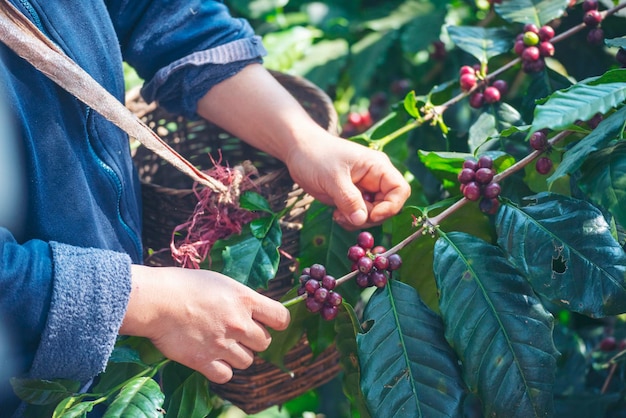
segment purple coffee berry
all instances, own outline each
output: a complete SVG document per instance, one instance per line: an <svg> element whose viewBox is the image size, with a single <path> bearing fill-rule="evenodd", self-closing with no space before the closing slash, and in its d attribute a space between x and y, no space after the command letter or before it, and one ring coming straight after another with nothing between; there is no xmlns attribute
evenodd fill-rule
<svg viewBox="0 0 626 418"><path fill-rule="evenodd" d="M549 173L552 168L553 164L551 160L547 157L540 157L537 161L535 166L536 170L539 174L545 175Z"/></svg>
<svg viewBox="0 0 626 418"><path fill-rule="evenodd" d="M374 238L373 236L370 232L364 231L357 236L357 244L361 247L366 250L373 248L374 244Z"/></svg>
<svg viewBox="0 0 626 418"><path fill-rule="evenodd" d="M323 265L319 264L313 264L310 268L310 274L311 278L317 280L321 280L326 274L326 269Z"/></svg>
<svg viewBox="0 0 626 418"><path fill-rule="evenodd" d="M302 269L301 274L302 275L309 275L310 277L310 267L306 267Z"/></svg>
<svg viewBox="0 0 626 418"><path fill-rule="evenodd" d="M372 270L373 266L373 260L366 256L361 258L357 261L358 270L363 273L368 273Z"/></svg>
<svg viewBox="0 0 626 418"><path fill-rule="evenodd" d="M492 104L500 101L501 99L501 93L496 87L490 86L486 88L485 89L483 95L485 103L490 104Z"/></svg>
<svg viewBox="0 0 626 418"><path fill-rule="evenodd" d="M356 282L359 287L364 288L368 287L370 285L369 282L369 274L367 273L358 273L355 279Z"/></svg>
<svg viewBox="0 0 626 418"><path fill-rule="evenodd" d="M555 50L554 46L551 42L545 41L540 43L538 49L539 47L540 55L543 57L550 57L554 56L555 52Z"/></svg>
<svg viewBox="0 0 626 418"><path fill-rule="evenodd" d="M478 165L476 161L472 159L466 159L463 163L463 169L468 168L474 171L478 168Z"/></svg>
<svg viewBox="0 0 626 418"><path fill-rule="evenodd" d="M477 168L489 168L489 169L493 168L493 159L487 155L482 155L479 159L478 161Z"/></svg>
<svg viewBox="0 0 626 418"><path fill-rule="evenodd" d="M626 49L624 48L620 48L617 52L615 57L618 63L619 63L623 66L626 66Z"/></svg>
<svg viewBox="0 0 626 418"><path fill-rule="evenodd" d="M542 131L535 131L531 136L529 140L530 146L534 149L540 151L546 150L545 149L547 145L547 139L546 134Z"/></svg>
<svg viewBox="0 0 626 418"><path fill-rule="evenodd" d="M483 93L479 92L475 92L471 94L469 98L469 102L470 106L477 109L482 107L484 104L484 98Z"/></svg>
<svg viewBox="0 0 626 418"><path fill-rule="evenodd" d="M522 59L529 62L531 61L535 61L539 60L540 56L541 56L539 48L535 46L530 46L525 49L522 54Z"/></svg>
<svg viewBox="0 0 626 418"><path fill-rule="evenodd" d="M514 52L519 56L521 56L526 47L526 46L523 40L516 40L514 44Z"/></svg>
<svg viewBox="0 0 626 418"><path fill-rule="evenodd" d="M321 286L320 282L314 279L310 279L305 285L305 289L308 295L314 295L315 293Z"/></svg>
<svg viewBox="0 0 626 418"><path fill-rule="evenodd" d="M505 95L506 94L508 90L508 86L507 82L501 79L496 79L492 84L492 86L496 88L500 93L501 95Z"/></svg>
<svg viewBox="0 0 626 418"><path fill-rule="evenodd" d="M482 198L479 204L479 209L484 213L490 215L494 215L497 211L499 207L499 200L496 198Z"/></svg>
<svg viewBox="0 0 626 418"><path fill-rule="evenodd" d="M461 76L459 80L460 86L463 91L468 91L475 87L477 82L476 76L473 74L465 74Z"/></svg>
<svg viewBox="0 0 626 418"><path fill-rule="evenodd" d="M374 272L370 273L370 278L373 285L379 288L386 286L387 282L387 278L385 274L383 272L379 271L372 271Z"/></svg>
<svg viewBox="0 0 626 418"><path fill-rule="evenodd" d="M335 319L338 313L338 307L336 306L325 304L321 310L321 317L325 320L329 321Z"/></svg>
<svg viewBox="0 0 626 418"><path fill-rule="evenodd" d="M315 300L321 303L325 302L326 301L329 294L329 290L323 287L319 287L315 292L313 296Z"/></svg>
<svg viewBox="0 0 626 418"><path fill-rule="evenodd" d="M600 45L603 43L604 39L604 32L602 28L592 28L594 29L590 29L587 35L587 42L592 45Z"/></svg>
<svg viewBox="0 0 626 418"><path fill-rule="evenodd" d="M309 275L306 275L302 274L299 278L299 283L304 286L311 278Z"/></svg>
<svg viewBox="0 0 626 418"><path fill-rule="evenodd" d="M540 28L538 33L540 40L544 42L549 41L554 38L555 34L555 30L551 26L545 25Z"/></svg>
<svg viewBox="0 0 626 418"><path fill-rule="evenodd" d="M388 259L389 263L388 271L393 271L398 270L401 266L402 264L402 260L400 255L395 253L390 255L389 255Z"/></svg>
<svg viewBox="0 0 626 418"><path fill-rule="evenodd" d="M482 184L487 184L491 182L494 176L494 172L493 169L489 168L481 168L476 171L475 179L477 183Z"/></svg>
<svg viewBox="0 0 626 418"><path fill-rule="evenodd" d="M458 177L459 182L463 184L466 184L474 180L475 176L475 171L472 169L468 168L464 168L459 172Z"/></svg>
<svg viewBox="0 0 626 418"><path fill-rule="evenodd" d="M307 293L305 287L303 286L299 286L301 287L298 287L297 291L297 295L300 296L305 295L303 294Z"/></svg>
<svg viewBox="0 0 626 418"><path fill-rule="evenodd" d="M494 182L491 182L484 187L483 192L483 196L488 199L491 199L496 198L500 195L501 191L501 187L498 183Z"/></svg>
<svg viewBox="0 0 626 418"><path fill-rule="evenodd" d="M354 262L358 261L360 258L366 255L366 250L361 247L357 245L356 245L349 247L347 258L348 256L348 259Z"/></svg>
<svg viewBox="0 0 626 418"><path fill-rule="evenodd" d="M464 189L463 190L463 194L467 199L472 201L476 201L480 198L481 194L481 190L479 185L475 182L471 182L466 184Z"/></svg>
<svg viewBox="0 0 626 418"><path fill-rule="evenodd" d="M324 303L319 302L313 298L307 298L305 301L305 305L307 309L308 310L313 313L317 313L318 312L325 306Z"/></svg>
<svg viewBox="0 0 626 418"><path fill-rule="evenodd" d="M341 295L339 293L335 292L330 292L326 301L326 304L333 306L338 306L342 304L343 303L343 299Z"/></svg>
<svg viewBox="0 0 626 418"><path fill-rule="evenodd" d="M327 276L324 276L321 283L322 287L327 289L328 290L333 290L336 286L336 280L333 276L329 275L325 275Z"/></svg>
<svg viewBox="0 0 626 418"><path fill-rule="evenodd" d="M523 61L522 66L523 71L527 73L537 73L543 71L545 68L545 62L542 58L538 60L534 61Z"/></svg>
<svg viewBox="0 0 626 418"><path fill-rule="evenodd" d="M380 255L379 255L375 257L374 262L374 267L378 270L385 270L388 268L389 264L387 257Z"/></svg>
<svg viewBox="0 0 626 418"><path fill-rule="evenodd" d="M599 349L606 352L615 350L617 347L617 343L616 339L612 336L608 336L602 339L599 345Z"/></svg>
<svg viewBox="0 0 626 418"><path fill-rule="evenodd" d="M583 3L582 7L584 12L587 12L593 10L597 10L599 6L599 4L598 0L585 0Z"/></svg>
<svg viewBox="0 0 626 418"><path fill-rule="evenodd" d="M596 113L592 118L587 121L587 123L590 129L596 129L597 127L603 119L603 114L601 113Z"/></svg>
<svg viewBox="0 0 626 418"><path fill-rule="evenodd" d="M602 19L602 14L597 10L589 10L584 14L583 18L583 22L589 27L594 28L598 26L601 23Z"/></svg>

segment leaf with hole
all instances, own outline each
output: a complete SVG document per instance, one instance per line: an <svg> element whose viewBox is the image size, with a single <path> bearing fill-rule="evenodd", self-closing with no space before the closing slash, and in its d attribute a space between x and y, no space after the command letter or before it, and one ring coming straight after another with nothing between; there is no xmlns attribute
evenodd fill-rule
<svg viewBox="0 0 626 418"><path fill-rule="evenodd" d="M435 276L441 292L440 307L445 327L446 337L459 356L462 366L464 379L470 390L478 395L482 401L484 416L500 416L509 418L552 417L553 405L552 389L555 377L557 353L552 340L553 317L545 309L526 280L507 260L504 253L497 247L468 234L453 232L439 238L435 247Z"/></svg>
<svg viewBox="0 0 626 418"><path fill-rule="evenodd" d="M594 317L626 313L626 254L612 236L610 227L599 210L587 202L550 193L543 193L527 199L533 203L521 208L512 204L503 205L497 216L498 243L509 256L511 260L530 282L536 291L566 309Z"/></svg>

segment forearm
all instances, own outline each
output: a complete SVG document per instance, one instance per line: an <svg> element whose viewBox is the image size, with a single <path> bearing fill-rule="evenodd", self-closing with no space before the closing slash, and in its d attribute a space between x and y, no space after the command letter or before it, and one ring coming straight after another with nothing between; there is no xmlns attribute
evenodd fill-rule
<svg viewBox="0 0 626 418"><path fill-rule="evenodd" d="M255 147L264 151L287 163L289 156L293 150L306 145L307 141L314 140L315 133L324 136L328 133L314 122L295 98L266 70L260 64L251 64L237 74L213 87L199 102L197 111L199 115L216 124Z"/></svg>

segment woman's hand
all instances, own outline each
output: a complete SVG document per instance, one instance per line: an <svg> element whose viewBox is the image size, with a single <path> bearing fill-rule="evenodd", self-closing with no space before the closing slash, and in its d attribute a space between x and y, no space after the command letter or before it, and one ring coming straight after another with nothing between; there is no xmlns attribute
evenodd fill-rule
<svg viewBox="0 0 626 418"><path fill-rule="evenodd" d="M347 229L362 228L379 223L399 212L410 194L410 187L401 174L392 164L386 154L334 136L316 128L310 135L314 139L311 144L293 148L286 159L292 178L305 190L320 201L326 204L336 206L334 220Z"/></svg>
<svg viewBox="0 0 626 418"><path fill-rule="evenodd" d="M280 331L286 329L290 321L289 311L280 303L258 293L234 280L217 272L170 267L160 268L132 265L132 288L127 310L120 334L147 337L166 357L196 370L213 382L224 383L231 379L234 369L245 369L253 363L254 352L265 351L272 340L266 326Z"/></svg>

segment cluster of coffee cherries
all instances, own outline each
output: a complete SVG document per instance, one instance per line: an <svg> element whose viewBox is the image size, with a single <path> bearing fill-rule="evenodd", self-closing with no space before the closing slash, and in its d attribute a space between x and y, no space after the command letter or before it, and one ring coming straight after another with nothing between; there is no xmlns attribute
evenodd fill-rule
<svg viewBox="0 0 626 418"><path fill-rule="evenodd" d="M301 296L305 294L307 295L305 302L306 308L313 313L320 313L321 317L326 320L332 320L338 315L338 307L342 304L343 300L342 296L334 290L336 286L336 279L327 273L325 266L318 264L314 264L303 269L299 278L300 285L298 289L298 295Z"/></svg>
<svg viewBox="0 0 626 418"><path fill-rule="evenodd" d="M349 248L347 256L349 260L353 262L352 269L354 271L359 270L355 280L359 287L364 288L374 286L381 288L386 286L391 273L400 268L402 261L401 257L397 254L392 254L384 256L386 249L381 246L375 246L374 238L372 234L366 231L362 231L357 237L357 243Z"/></svg>
<svg viewBox="0 0 626 418"><path fill-rule="evenodd" d="M555 31L551 26L545 25L539 28L534 23L527 23L524 27L522 32L517 37L514 46L514 52L522 58L522 68L525 73L535 73L544 70L545 66L545 58L554 56L555 50L553 43L551 42L555 35Z"/></svg>
<svg viewBox="0 0 626 418"><path fill-rule="evenodd" d="M583 17L583 21L588 28L587 39L588 43L595 45L601 45L604 39L604 32L600 25L603 19L602 14L598 10L599 4L598 0L585 0L582 5L584 13Z"/></svg>
<svg viewBox="0 0 626 418"><path fill-rule="evenodd" d="M499 206L499 202L498 197L501 191L501 186L493 180L495 173L493 166L493 161L489 156L483 155L476 161L473 159L468 159L464 161L462 170L458 173L458 179L460 183L460 190L467 199L473 201L479 201L479 207L482 212L488 214L495 214Z"/></svg>
<svg viewBox="0 0 626 418"><path fill-rule="evenodd" d="M546 130L541 130L533 133L529 139L529 143L532 149L539 151L544 151L548 150L548 143L547 134ZM535 164L535 168L538 173L544 175L548 174L553 167L553 163L551 159L546 156L541 156L543 157L538 158Z"/></svg>
<svg viewBox="0 0 626 418"><path fill-rule="evenodd" d="M492 104L499 102L506 93L508 89L506 81L499 79L494 81L490 85L478 90L474 91L470 94L469 101L470 105L474 108L480 108L485 105ZM481 71L480 66L475 66L463 65L459 71L459 82L461 90L467 92L473 89L481 78L483 78Z"/></svg>

